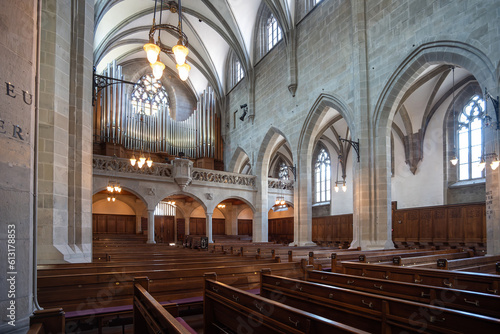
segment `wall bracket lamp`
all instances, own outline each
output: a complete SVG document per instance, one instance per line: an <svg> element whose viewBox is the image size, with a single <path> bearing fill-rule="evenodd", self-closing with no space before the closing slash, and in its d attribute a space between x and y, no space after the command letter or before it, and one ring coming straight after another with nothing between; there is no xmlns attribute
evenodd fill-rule
<svg viewBox="0 0 500 334"><path fill-rule="evenodd" d="M245 116L246 116L248 111L248 107L247 104L242 104L244 105L240 105L240 107L243 111L243 115L239 118L241 121L244 121Z"/></svg>
<svg viewBox="0 0 500 334"><path fill-rule="evenodd" d="M347 139L344 139L339 136L339 140L342 141L350 143L352 147L353 147L357 154L357 162L360 162L359 145L359 139L355 142L351 140Z"/></svg>

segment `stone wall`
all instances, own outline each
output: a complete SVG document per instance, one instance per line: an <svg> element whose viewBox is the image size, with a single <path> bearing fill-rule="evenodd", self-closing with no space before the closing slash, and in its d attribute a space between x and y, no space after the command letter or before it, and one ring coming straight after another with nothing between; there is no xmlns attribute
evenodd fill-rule
<svg viewBox="0 0 500 334"><path fill-rule="evenodd" d="M92 107L93 29L93 0L70 0L60 1L43 1L41 17L42 23L40 59L40 86L39 155L38 166L39 170L38 227L38 263L73 262L85 262L91 260L92 221L91 212L92 188Z"/></svg>
<svg viewBox="0 0 500 334"><path fill-rule="evenodd" d="M12 2L2 1L0 15L0 82L2 87L0 97L0 229L0 252L1 256L0 269L0 301L0 333L26 333L29 317L33 309L33 252L34 196L34 177L36 169L33 162L36 136L35 132L36 92L35 78L37 67L37 1L27 0Z"/></svg>
<svg viewBox="0 0 500 334"><path fill-rule="evenodd" d="M345 1L331 0L322 2L298 23L296 45L298 84L295 98L288 92L289 72L288 58L290 54L287 43L283 40L255 65L255 104L250 113L256 115L252 123L242 123L239 128L226 128L225 161L227 167L238 147L248 153L264 152L261 146L273 145L267 142L270 129L277 129L289 143L301 177L295 195L296 221L300 226L298 237L307 239L311 216L310 207L312 202L309 166L314 146L308 143L314 140L318 125L324 114L322 101L333 101L348 124L354 138L360 137L361 162L353 165L354 184L355 242L365 240L363 245L377 247L390 244L390 212L391 194L390 161L390 125L395 112L394 107L412 82L431 64L455 64L468 70L475 76L481 86L486 86L495 96L498 89L498 70L500 42L500 31L494 27L498 19L498 2L491 1L365 1L361 0ZM240 84L229 93L226 112L230 115L249 99L245 95L245 85ZM258 160L266 157L260 156L250 160L257 177L263 177L266 164ZM265 220L267 215L257 211L256 220ZM420 196L427 196L423 188Z"/></svg>

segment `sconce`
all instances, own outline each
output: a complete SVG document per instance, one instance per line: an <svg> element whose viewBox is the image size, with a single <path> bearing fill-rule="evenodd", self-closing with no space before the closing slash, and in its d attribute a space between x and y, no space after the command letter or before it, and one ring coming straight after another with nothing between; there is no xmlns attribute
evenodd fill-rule
<svg viewBox="0 0 500 334"><path fill-rule="evenodd" d="M247 104L242 104L244 105L240 105L240 107L243 111L243 115L239 118L241 121L244 121L244 119L247 114L248 108Z"/></svg>

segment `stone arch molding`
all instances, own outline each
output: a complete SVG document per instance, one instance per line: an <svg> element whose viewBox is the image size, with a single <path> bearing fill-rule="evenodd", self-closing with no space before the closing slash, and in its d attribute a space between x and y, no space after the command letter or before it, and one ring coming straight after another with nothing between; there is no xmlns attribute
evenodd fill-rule
<svg viewBox="0 0 500 334"><path fill-rule="evenodd" d="M294 208L294 244L301 245L307 245L312 244L312 208L310 203L312 196L312 157L315 143L322 128L320 127L323 119L327 116L327 112L329 108L335 109L345 120L353 138L356 137L357 130L354 121L354 116L350 107L339 97L333 94L323 94L318 96L307 115L302 129L300 134L296 153L298 158L297 163L297 178L294 190L294 196L298 201Z"/></svg>
<svg viewBox="0 0 500 334"><path fill-rule="evenodd" d="M242 163L248 158L249 160L249 157L245 150L239 146L238 146L233 154L232 158L229 164L229 171L235 173L239 173L239 168L240 170Z"/></svg>
<svg viewBox="0 0 500 334"><path fill-rule="evenodd" d="M390 129L388 125L392 119L396 111L393 106L398 104L405 92L424 69L426 64L450 64L459 66L468 70L477 80L482 87L487 87L492 93L497 91L498 78L495 77L496 69L491 60L479 49L469 44L457 41L432 41L421 45L407 56L400 64L393 73L384 87L377 101L374 111L374 115L373 119L377 129L387 134Z"/></svg>

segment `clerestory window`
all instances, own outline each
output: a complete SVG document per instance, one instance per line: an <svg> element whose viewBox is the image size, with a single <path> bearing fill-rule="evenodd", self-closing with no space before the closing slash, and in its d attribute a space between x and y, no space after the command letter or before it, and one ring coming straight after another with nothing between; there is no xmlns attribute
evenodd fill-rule
<svg viewBox="0 0 500 334"><path fill-rule="evenodd" d="M458 131L459 171L459 180L464 180L475 179L484 177L484 171L478 166L483 153L483 120L485 103L478 95L474 95L465 105L458 117Z"/></svg>

